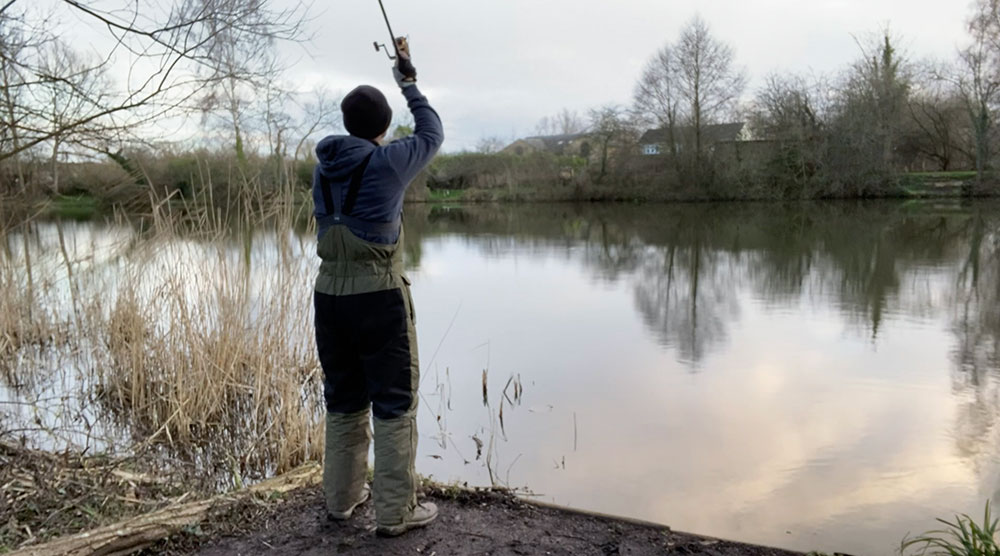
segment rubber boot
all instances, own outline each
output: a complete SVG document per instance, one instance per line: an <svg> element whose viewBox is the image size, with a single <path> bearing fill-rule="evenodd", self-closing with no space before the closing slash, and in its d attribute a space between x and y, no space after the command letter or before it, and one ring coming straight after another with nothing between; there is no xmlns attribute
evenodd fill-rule
<svg viewBox="0 0 1000 556"><path fill-rule="evenodd" d="M375 419L375 455L374 500L378 534L394 536L413 528L425 525L434 519L437 513L436 507L430 516L424 511L417 511L418 506L416 500L417 477L415 471L415 460L417 441L415 409L395 419Z"/></svg>
<svg viewBox="0 0 1000 556"><path fill-rule="evenodd" d="M365 482L367 470L367 458L371 436L369 408L353 414L327 413L323 481L327 512L330 518L339 520L349 518L356 507L366 501L370 492Z"/></svg>

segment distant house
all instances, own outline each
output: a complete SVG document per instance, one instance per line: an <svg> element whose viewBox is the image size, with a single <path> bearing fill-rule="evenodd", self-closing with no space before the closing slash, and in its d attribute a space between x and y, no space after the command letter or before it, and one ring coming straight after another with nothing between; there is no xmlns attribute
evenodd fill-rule
<svg viewBox="0 0 1000 556"><path fill-rule="evenodd" d="M538 152L545 152L562 156L578 156L589 159L593 151L592 141L588 133L528 137L516 140L500 151L504 153L518 155L525 155Z"/></svg>
<svg viewBox="0 0 1000 556"><path fill-rule="evenodd" d="M742 122L714 124L703 127L701 131L701 143L710 148L717 144L743 141L747 141L751 139L747 126ZM646 131L640 139L642 154L647 155L657 155L670 152L670 134L668 128L659 128ZM679 152L684 150L685 146L694 143L694 127L685 126L674 129L674 137L675 149Z"/></svg>

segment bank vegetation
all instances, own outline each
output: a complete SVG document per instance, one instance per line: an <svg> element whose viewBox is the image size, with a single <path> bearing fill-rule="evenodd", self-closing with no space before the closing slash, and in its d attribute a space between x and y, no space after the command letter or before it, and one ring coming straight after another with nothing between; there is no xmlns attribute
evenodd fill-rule
<svg viewBox="0 0 1000 556"><path fill-rule="evenodd" d="M582 115L566 110L540 121L535 136L510 141L485 136L473 152L442 154L414 184L408 200L450 201L513 200L707 200L851 198L922 195L994 195L1000 188L994 169L999 148L996 121L1000 103L1000 6L990 0L978 0L969 11L967 40L952 60L922 59L901 49L902 37L889 27L857 37L857 58L841 71L826 75L770 74L753 90L734 50L697 16L649 58L627 103L599 105ZM143 1L128 9L105 11L67 0L48 13L23 1L8 2L0 12L0 111L6 124L0 132L0 203L4 214L36 211L45 204L70 213L113 208L148 211L156 198L201 199L221 207L237 205L250 187L254 198L290 189L307 205L316 139L341 130L336 93L320 90L303 93L289 82L275 46L283 41L305 41L305 9L246 0L178 0L164 5ZM106 40L85 51L59 33L71 17L94 27ZM198 130L185 140L158 140L181 128ZM396 122L392 138L411 132L405 122ZM130 78L122 82L123 58Z"/></svg>

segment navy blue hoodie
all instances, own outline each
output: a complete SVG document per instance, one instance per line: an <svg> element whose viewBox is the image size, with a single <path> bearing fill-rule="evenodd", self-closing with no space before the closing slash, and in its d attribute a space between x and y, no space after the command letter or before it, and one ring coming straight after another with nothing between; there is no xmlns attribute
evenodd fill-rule
<svg viewBox="0 0 1000 556"><path fill-rule="evenodd" d="M328 214L319 180L321 176L332 183L341 182L342 199L333 201L342 204L346 196L351 174L369 153L374 152L363 175L361 186L351 216L365 221L380 222L392 221L401 214L405 190L418 173L431 161L445 138L439 115L414 85L401 89L415 122L414 135L380 146L368 140L353 136L329 136L320 141L316 148L318 162L313 179L314 214L318 219ZM367 234L359 230L351 231L366 240L388 245L398 240L398 232L391 237ZM321 238L329 226L321 224L318 232Z"/></svg>

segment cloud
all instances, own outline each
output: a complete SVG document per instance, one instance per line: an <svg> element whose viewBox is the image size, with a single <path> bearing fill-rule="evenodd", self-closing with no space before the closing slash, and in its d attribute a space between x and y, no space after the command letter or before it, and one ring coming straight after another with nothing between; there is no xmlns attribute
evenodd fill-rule
<svg viewBox="0 0 1000 556"><path fill-rule="evenodd" d="M708 22L716 36L734 46L739 63L747 67L755 83L770 71L829 73L843 69L858 53L852 36L876 31L887 24L903 37L907 52L914 58L929 56L949 58L964 37L965 6L944 10L937 0L827 0L818 2L713 0L709 2L636 0L546 0L440 0L429 2L384 0L396 33L410 36L421 84L445 119L449 135L444 149L452 151L473 147L480 137L529 134L539 119L565 108L582 112L605 103L628 104L634 82L647 58L659 47L676 38L680 28L698 12ZM313 21L314 39L303 46L310 56L299 56L292 73L323 73L336 88L347 89L350 83L363 81L387 88L393 87L385 55L374 52L372 41L388 42L388 34L376 3L344 2L319 10Z"/></svg>

